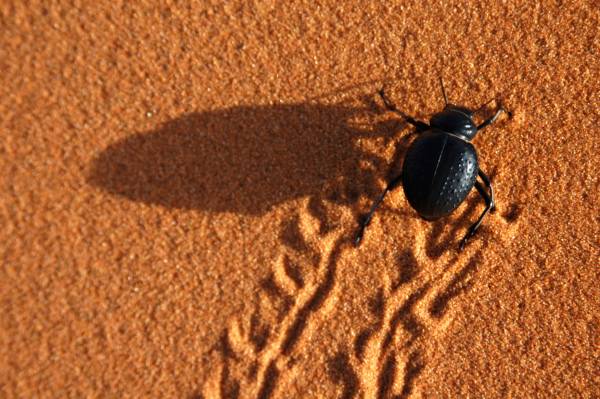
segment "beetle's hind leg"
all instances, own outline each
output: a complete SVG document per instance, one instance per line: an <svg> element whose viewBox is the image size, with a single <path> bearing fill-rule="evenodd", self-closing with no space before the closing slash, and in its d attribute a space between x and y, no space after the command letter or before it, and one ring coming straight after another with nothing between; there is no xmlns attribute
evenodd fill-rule
<svg viewBox="0 0 600 399"><path fill-rule="evenodd" d="M481 183L475 181L475 186L480 195L482 196L486 203L486 207L478 219L474 224L470 226L466 234L460 243L459 248L461 250L463 249L469 239L474 236L476 232L480 226L486 214L494 207L493 192L491 185L488 180L486 175L486 179L482 178L488 187L489 187L492 194L490 196Z"/></svg>
<svg viewBox="0 0 600 399"><path fill-rule="evenodd" d="M494 193L493 186L492 188L491 182L487 175L480 169L478 169L478 176L481 178L485 185L489 190L490 195L491 199L491 204L490 213L494 213L496 209Z"/></svg>

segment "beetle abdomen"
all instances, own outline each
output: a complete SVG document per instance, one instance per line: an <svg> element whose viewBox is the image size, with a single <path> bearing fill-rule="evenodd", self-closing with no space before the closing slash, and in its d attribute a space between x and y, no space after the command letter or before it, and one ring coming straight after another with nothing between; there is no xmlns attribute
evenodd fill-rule
<svg viewBox="0 0 600 399"><path fill-rule="evenodd" d="M404 161L402 181L406 197L413 208L424 218L430 220L437 219L450 213L460 205L472 188L476 180L478 168L476 152L472 144L459 138L437 130L431 130L420 135L412 144L408 150Z"/></svg>

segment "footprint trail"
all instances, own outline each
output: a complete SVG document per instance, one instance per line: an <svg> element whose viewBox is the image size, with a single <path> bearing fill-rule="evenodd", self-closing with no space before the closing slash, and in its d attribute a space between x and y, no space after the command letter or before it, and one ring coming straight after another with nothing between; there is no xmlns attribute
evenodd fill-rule
<svg viewBox="0 0 600 399"><path fill-rule="evenodd" d="M349 241L340 229L323 229L319 219L313 217L309 209L283 228L282 235L284 250L276 260L268 277L261 282L255 309L251 315L234 321L224 333L218 348L223 361L222 366L204 387L204 396L208 398L270 398L276 388L280 374L292 372L295 365L292 356L294 350L311 324L312 315L317 312L326 313L335 307L335 299L331 294L334 287L338 260L344 248L349 246Z"/></svg>

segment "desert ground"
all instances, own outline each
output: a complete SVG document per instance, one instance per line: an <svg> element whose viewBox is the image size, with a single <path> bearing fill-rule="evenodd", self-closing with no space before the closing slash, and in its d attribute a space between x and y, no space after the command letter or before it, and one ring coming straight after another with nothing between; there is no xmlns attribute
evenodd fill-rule
<svg viewBox="0 0 600 399"><path fill-rule="evenodd" d="M0 397L16 398L600 398L600 191L598 183L600 122L600 10L596 1L396 1L392 2L330 1L99 1L5 1L0 4L0 260ZM497 212L487 215L478 234L459 252L458 243L485 207L475 189L452 215L432 222L420 219L399 187L389 194L367 228L361 246L352 245L360 221L391 178L399 173L404 155L416 135L413 127L385 107L377 92L382 87L401 111L425 122L444 107L440 77L451 103L478 110L479 123L501 106L509 110L474 138L480 165L494 185Z"/></svg>

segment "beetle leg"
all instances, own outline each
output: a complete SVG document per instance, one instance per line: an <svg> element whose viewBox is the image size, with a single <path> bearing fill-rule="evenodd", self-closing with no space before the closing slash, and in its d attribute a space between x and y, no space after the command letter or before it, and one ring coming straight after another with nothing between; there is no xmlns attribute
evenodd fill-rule
<svg viewBox="0 0 600 399"><path fill-rule="evenodd" d="M401 182L401 175L400 175L390 181L382 193L377 199L372 206L369 212L360 224L359 229L355 238L354 242L355 246L359 245L362 239L365 229L369 224L376 210L384 199L387 193L397 187Z"/></svg>
<svg viewBox="0 0 600 399"><path fill-rule="evenodd" d="M495 203L494 191L490 180L486 174L480 169L479 168L478 173L479 177L481 178L485 185L489 190L490 195L491 199L491 205L490 212L492 213L494 212L496 208Z"/></svg>
<svg viewBox="0 0 600 399"><path fill-rule="evenodd" d="M501 106L500 106L494 115L486 120L484 122L477 126L477 131L481 130L482 129L495 122L501 113L507 111Z"/></svg>
<svg viewBox="0 0 600 399"><path fill-rule="evenodd" d="M459 249L462 250L467 242L476 232L482 223L484 216L489 212L493 205L493 200L491 196L487 192L481 183L475 181L475 186L480 195L482 196L486 203L486 207L483 212L475 223L471 225L463 239L460 241Z"/></svg>
<svg viewBox="0 0 600 399"><path fill-rule="evenodd" d="M430 129L430 126L424 122L418 121L399 110L386 96L383 88L379 90L379 95L381 96L384 103L387 109L399 115L409 123L415 127L418 132L422 132Z"/></svg>

